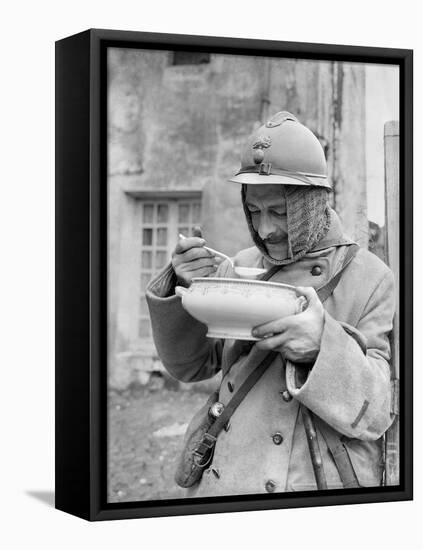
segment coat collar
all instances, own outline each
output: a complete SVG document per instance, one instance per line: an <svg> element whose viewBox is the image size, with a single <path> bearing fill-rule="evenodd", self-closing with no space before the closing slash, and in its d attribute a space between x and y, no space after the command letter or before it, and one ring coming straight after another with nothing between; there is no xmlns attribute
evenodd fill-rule
<svg viewBox="0 0 423 550"><path fill-rule="evenodd" d="M332 247L353 244L356 242L343 234L342 226L338 216L332 208L330 211L331 217L331 222L329 230L325 237L314 247L311 253L323 250Z"/></svg>

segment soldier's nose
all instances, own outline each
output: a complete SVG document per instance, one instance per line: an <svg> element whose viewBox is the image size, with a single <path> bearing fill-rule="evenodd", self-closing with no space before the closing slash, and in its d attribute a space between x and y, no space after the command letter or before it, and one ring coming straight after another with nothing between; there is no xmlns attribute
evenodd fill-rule
<svg viewBox="0 0 423 550"><path fill-rule="evenodd" d="M267 240L274 232L274 228L272 224L271 224L266 220L261 220L258 229L258 233L259 235L262 240Z"/></svg>

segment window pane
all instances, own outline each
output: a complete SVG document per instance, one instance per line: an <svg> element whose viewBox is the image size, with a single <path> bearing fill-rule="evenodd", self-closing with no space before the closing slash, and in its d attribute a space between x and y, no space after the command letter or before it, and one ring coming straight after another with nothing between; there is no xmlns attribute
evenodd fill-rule
<svg viewBox="0 0 423 550"><path fill-rule="evenodd" d="M195 224L200 224L201 220L201 203L193 203L192 208L192 223Z"/></svg>
<svg viewBox="0 0 423 550"><path fill-rule="evenodd" d="M142 269L151 269L152 267L152 252L147 251L143 251L145 252L142 252L142 256L141 265Z"/></svg>
<svg viewBox="0 0 423 550"><path fill-rule="evenodd" d="M158 211L157 222L160 223L166 223L168 220L168 205L166 204L159 204L158 207Z"/></svg>
<svg viewBox="0 0 423 550"><path fill-rule="evenodd" d="M146 245L151 246L153 241L153 230L151 229L143 229L143 237L142 241L143 245Z"/></svg>
<svg viewBox="0 0 423 550"><path fill-rule="evenodd" d="M144 224L149 223L153 223L154 208L154 204L144 204L143 209L143 222Z"/></svg>
<svg viewBox="0 0 423 550"><path fill-rule="evenodd" d="M167 244L167 229L165 228L160 228L155 231L157 231L156 236L156 245L161 246L166 246Z"/></svg>
<svg viewBox="0 0 423 550"><path fill-rule="evenodd" d="M167 255L166 251L158 251L156 252L155 261L155 265L156 269L159 269L163 267L167 262Z"/></svg>
<svg viewBox="0 0 423 550"><path fill-rule="evenodd" d="M210 62L210 53L206 52L195 52L175 51L173 54L173 65L188 65L208 63Z"/></svg>
<svg viewBox="0 0 423 550"><path fill-rule="evenodd" d="M145 338L149 337L151 333L151 329L150 320L147 318L141 318L139 321L139 337L144 338Z"/></svg>
<svg viewBox="0 0 423 550"><path fill-rule="evenodd" d="M143 273L141 276L141 291L144 292L148 284L152 277L152 274L150 273Z"/></svg>
<svg viewBox="0 0 423 550"><path fill-rule="evenodd" d="M178 222L181 223L189 223L189 213L190 207L189 209L190 204L179 204L178 209Z"/></svg>

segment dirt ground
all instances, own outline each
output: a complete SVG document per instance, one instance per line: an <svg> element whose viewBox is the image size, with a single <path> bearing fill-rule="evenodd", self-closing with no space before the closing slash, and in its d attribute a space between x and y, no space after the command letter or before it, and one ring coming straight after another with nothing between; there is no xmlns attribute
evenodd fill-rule
<svg viewBox="0 0 423 550"><path fill-rule="evenodd" d="M151 382L148 386L130 390L120 393L110 391L108 404L109 412L108 493L108 502L118 502L176 498L184 497L184 490L178 487L173 479L177 459L187 424L193 415L207 400L208 394L203 392L182 390L176 391Z"/></svg>

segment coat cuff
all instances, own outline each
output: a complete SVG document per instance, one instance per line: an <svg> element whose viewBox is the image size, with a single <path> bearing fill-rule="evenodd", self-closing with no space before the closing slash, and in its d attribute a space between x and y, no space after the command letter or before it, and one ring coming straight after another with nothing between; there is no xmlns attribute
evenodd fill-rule
<svg viewBox="0 0 423 550"><path fill-rule="evenodd" d="M374 372L365 353L365 337L355 329L352 335L349 325L345 326L336 320L326 311L320 351L306 381L301 386L302 369L288 361L286 368L286 377L287 387L292 396L302 403L338 431L350 437L359 438L365 432L370 420L372 408L379 403L386 385Z"/></svg>
<svg viewBox="0 0 423 550"><path fill-rule="evenodd" d="M203 380L214 376L220 369L220 361L221 351L220 346L212 344L211 340L206 337L207 329L206 325L193 318L182 306L181 298L173 293L177 283L176 276L170 263L148 284L146 291L147 304L149 308L154 342L162 363L173 377L184 382Z"/></svg>
<svg viewBox="0 0 423 550"><path fill-rule="evenodd" d="M160 351L163 347L168 348L170 347L163 345L176 339L180 340L183 334L185 340L191 336L204 338L207 331L206 326L195 319L183 308L180 297L175 294L175 287L177 284L177 279L171 264L168 264L147 286L146 293L147 303L150 311L150 315L153 331L157 346ZM169 353L172 354L171 348Z"/></svg>
<svg viewBox="0 0 423 550"><path fill-rule="evenodd" d="M171 263L168 263L159 273L159 274L152 279L147 286L146 292L151 296L152 295L158 298L162 298L171 297L175 296L175 287L177 284L177 278Z"/></svg>

